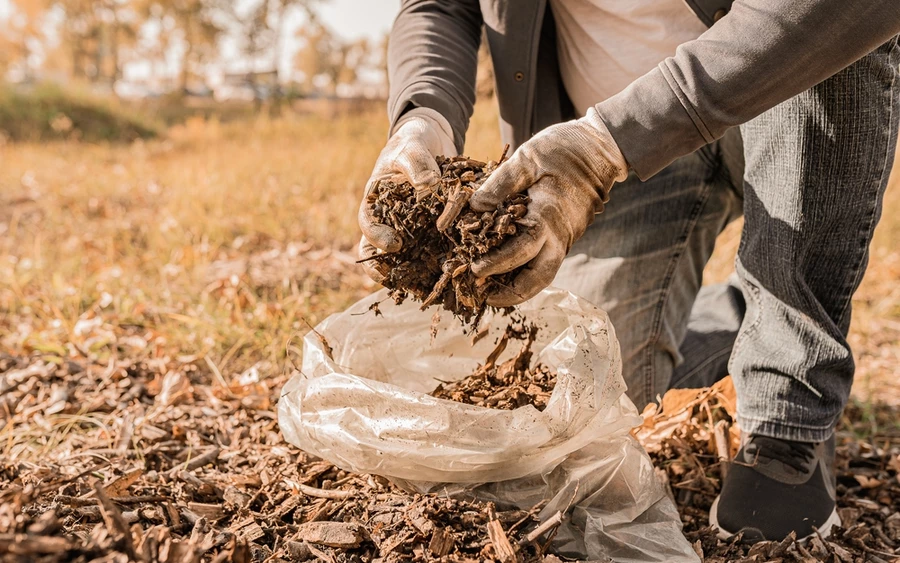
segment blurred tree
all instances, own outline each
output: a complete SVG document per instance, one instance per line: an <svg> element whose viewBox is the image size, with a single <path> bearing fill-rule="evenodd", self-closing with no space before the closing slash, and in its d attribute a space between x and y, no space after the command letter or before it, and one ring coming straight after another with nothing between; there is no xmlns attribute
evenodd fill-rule
<svg viewBox="0 0 900 563"><path fill-rule="evenodd" d="M21 72L23 80L28 81L33 80L35 71L34 56L42 47L45 40L42 25L48 6L45 0L10 0L10 17L0 22L0 78L4 77L11 68L15 67Z"/></svg>
<svg viewBox="0 0 900 563"><path fill-rule="evenodd" d="M317 92L322 91L332 96L337 95L340 86L351 86L356 83L365 69L376 69L381 65L379 55L382 49L364 38L345 42L317 19L312 19L308 25L300 29L298 36L303 42L295 58L295 67L304 74L303 84L307 92Z"/></svg>
<svg viewBox="0 0 900 563"><path fill-rule="evenodd" d="M116 82L122 77L123 65L127 53L135 44L141 22L132 0L57 0L51 4L59 8L64 12L60 31L61 47L69 51L71 64L70 71L73 77L107 85L114 91Z"/></svg>
<svg viewBox="0 0 900 563"><path fill-rule="evenodd" d="M284 40L285 26L292 11L303 11L309 20L316 19L312 8L322 0L257 0L251 3L233 3L230 10L231 28L243 62L248 68L247 76L254 93L255 100L259 106L263 97L272 97L274 109L280 108L282 76L280 70L286 44ZM274 83L264 90L257 82L257 73L261 71L266 75L274 73Z"/></svg>
<svg viewBox="0 0 900 563"><path fill-rule="evenodd" d="M178 93L182 95L187 92L191 79L199 75L203 65L215 59L218 54L218 42L226 29L225 15L231 10L232 1L228 0L135 0L141 13L147 22L151 22L157 30L156 44L159 48L155 50L158 56L165 58L171 48L180 47Z"/></svg>

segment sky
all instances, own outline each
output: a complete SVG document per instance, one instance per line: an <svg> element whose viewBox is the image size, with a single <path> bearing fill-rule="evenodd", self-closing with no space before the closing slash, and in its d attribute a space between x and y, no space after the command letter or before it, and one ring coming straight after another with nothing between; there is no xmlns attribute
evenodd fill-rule
<svg viewBox="0 0 900 563"><path fill-rule="evenodd" d="M346 38L357 38L362 37L379 38L385 32L389 30L394 18L399 10L400 0L327 0L319 7L319 13L327 24Z"/></svg>
<svg viewBox="0 0 900 563"><path fill-rule="evenodd" d="M323 0L319 10L321 15L328 24L347 38L369 37L374 38L379 37L389 29L394 17L399 9L399 0ZM0 0L0 18L7 16L10 8L10 0Z"/></svg>

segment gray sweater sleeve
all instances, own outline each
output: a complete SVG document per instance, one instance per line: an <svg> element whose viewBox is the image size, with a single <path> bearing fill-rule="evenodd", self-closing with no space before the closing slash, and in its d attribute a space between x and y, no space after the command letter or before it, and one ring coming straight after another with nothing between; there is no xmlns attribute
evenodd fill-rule
<svg viewBox="0 0 900 563"><path fill-rule="evenodd" d="M831 76L873 50L900 32L900 0L737 0L729 13L699 38L680 46L675 55L616 95L596 106L631 167L643 179L653 175L677 158L721 137L727 129L741 124Z"/></svg>
<svg viewBox="0 0 900 563"><path fill-rule="evenodd" d="M432 108L446 118L453 128L454 142L458 151L462 152L465 135L475 102L475 84L477 65L477 53L481 37L482 16L477 0L403 0L391 33L388 56L390 87L388 114L392 127L410 106Z"/></svg>

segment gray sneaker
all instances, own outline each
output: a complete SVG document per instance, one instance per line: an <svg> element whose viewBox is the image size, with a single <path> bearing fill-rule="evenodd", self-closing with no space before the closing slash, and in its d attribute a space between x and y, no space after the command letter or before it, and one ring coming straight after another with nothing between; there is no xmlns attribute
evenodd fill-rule
<svg viewBox="0 0 900 563"><path fill-rule="evenodd" d="M834 464L835 441L833 436L826 442L815 443L795 442L760 436L750 436L730 465L719 496L710 509L710 525L719 528L719 538L727 539L741 532L745 541L780 541L793 532L803 540L817 531L826 538L834 525L840 525L840 519L836 510Z"/></svg>

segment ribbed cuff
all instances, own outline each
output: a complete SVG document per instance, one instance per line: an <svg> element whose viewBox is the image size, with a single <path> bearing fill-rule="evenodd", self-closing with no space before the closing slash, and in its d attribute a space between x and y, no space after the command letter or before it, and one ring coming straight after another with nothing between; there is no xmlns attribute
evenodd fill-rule
<svg viewBox="0 0 900 563"><path fill-rule="evenodd" d="M616 182L622 182L627 178L629 167L627 162L617 144L615 140L610 133L606 125L600 117L595 108L589 108L586 115L583 119L596 131L598 138L598 144L599 150L603 157L607 159L614 168L616 175L613 179Z"/></svg>

